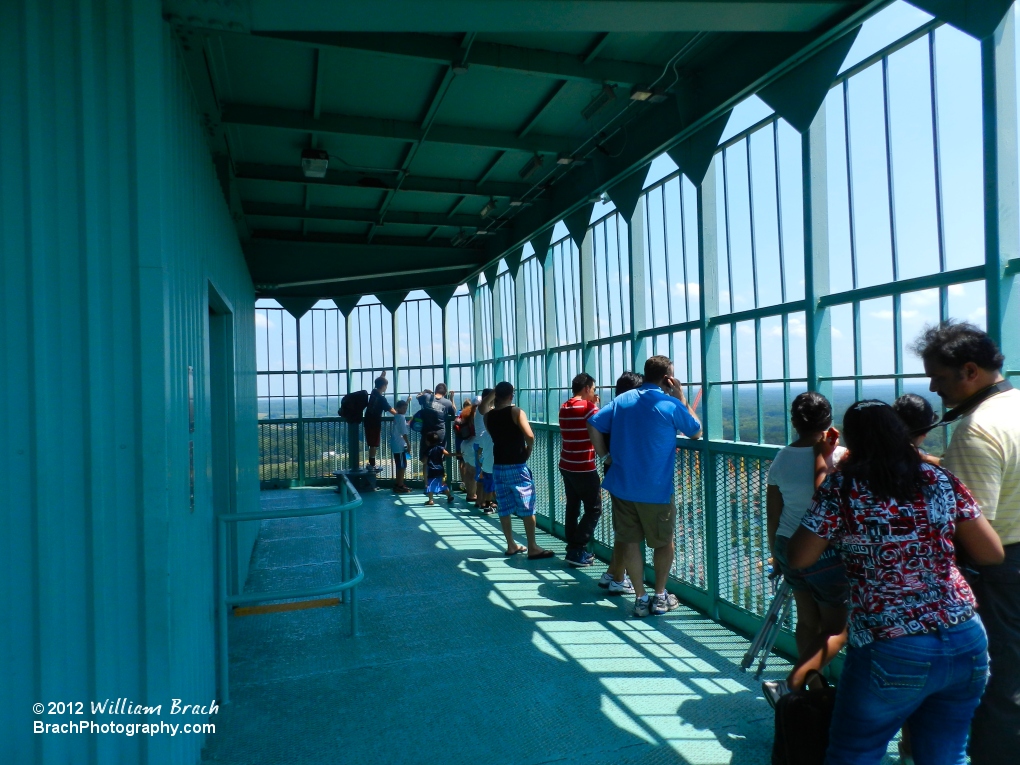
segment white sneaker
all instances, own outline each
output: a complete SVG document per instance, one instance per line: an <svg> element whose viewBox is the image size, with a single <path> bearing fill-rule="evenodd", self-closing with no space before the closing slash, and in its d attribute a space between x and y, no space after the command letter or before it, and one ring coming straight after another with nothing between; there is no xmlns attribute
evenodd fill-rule
<svg viewBox="0 0 1020 765"><path fill-rule="evenodd" d="M625 576L625 579L621 582L617 582L611 578L607 587L608 591L607 595L634 595L635 592L631 580Z"/></svg>
<svg viewBox="0 0 1020 765"><path fill-rule="evenodd" d="M613 577L607 572L602 574L598 584L599 587L605 589L609 588L610 583L614 581Z"/></svg>
<svg viewBox="0 0 1020 765"><path fill-rule="evenodd" d="M674 594L666 592L662 594L656 594L652 600L650 611L652 615L662 615L678 607L680 603Z"/></svg>
<svg viewBox="0 0 1020 765"><path fill-rule="evenodd" d="M762 688L763 696L773 709L774 709L779 698L791 692L785 680L778 680L776 681L766 681L762 683Z"/></svg>
<svg viewBox="0 0 1020 765"><path fill-rule="evenodd" d="M650 605L652 601L652 598L647 592L643 599L636 597L634 609L632 615L636 618L644 618L650 615Z"/></svg>

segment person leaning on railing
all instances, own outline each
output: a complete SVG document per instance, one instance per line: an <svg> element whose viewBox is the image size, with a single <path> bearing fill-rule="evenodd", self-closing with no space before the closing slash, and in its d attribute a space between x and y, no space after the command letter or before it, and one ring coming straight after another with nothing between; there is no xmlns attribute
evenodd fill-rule
<svg viewBox="0 0 1020 765"><path fill-rule="evenodd" d="M972 765L1003 765L1020 761L1020 391L1014 390L1001 374L1004 358L989 335L969 323L948 322L926 329L913 348L922 359L932 392L938 394L946 405L954 408L942 419L957 424L941 463L964 482L1005 547L1005 562L995 565L976 565L965 570L975 594L988 634L992 671L986 694L974 717L969 746Z"/></svg>
<svg viewBox="0 0 1020 765"><path fill-rule="evenodd" d="M588 432L596 452L610 466L601 485L611 494L614 533L625 549L624 561L635 591L634 617L664 614L678 606L677 597L665 589L674 558L675 510L674 484L677 432L692 438L700 437L701 425L685 398L681 383L673 378L673 364L666 356L654 355L644 363L644 385L617 398L588 420ZM654 597L650 598L643 584L643 563L640 546L642 540L652 549L655 578ZM607 450L604 434L611 434L611 444Z"/></svg>
<svg viewBox="0 0 1020 765"><path fill-rule="evenodd" d="M825 765L878 765L895 733L907 722L917 765L964 763L968 727L986 684L988 668L987 639L971 590L955 564L956 544L978 563L993 564L1003 561L1003 546L966 487L947 470L922 462L904 424L888 404L873 399L854 403L843 417L843 437L849 452L820 488L788 547L789 565L801 570L814 564L831 544L845 564L851 592L849 645L833 708Z"/></svg>
<svg viewBox="0 0 1020 765"><path fill-rule="evenodd" d="M849 589L843 564L835 550L830 548L808 569L798 570L790 566L787 553L790 540L811 504L815 489L845 454L845 449L836 445L838 434L832 427L832 411L830 403L822 394L812 391L796 395L791 405L791 423L798 437L776 455L768 471L766 501L768 542L775 564L793 591L797 616L795 631L798 659L785 681L765 681L762 686L766 699L774 705L779 696L790 690L801 690L810 670L820 670L843 648L846 638ZM828 447L822 467L816 466L816 447L823 443Z"/></svg>
<svg viewBox="0 0 1020 765"><path fill-rule="evenodd" d="M456 416L456 410L452 399L454 394L451 390L447 399L448 390L447 385L442 382L436 385L434 393L427 389L421 392L417 398L420 408L420 413L423 423L419 454L423 469L425 471L429 449L427 435L434 432L439 434L439 444L445 447L446 443L446 420L453 420Z"/></svg>

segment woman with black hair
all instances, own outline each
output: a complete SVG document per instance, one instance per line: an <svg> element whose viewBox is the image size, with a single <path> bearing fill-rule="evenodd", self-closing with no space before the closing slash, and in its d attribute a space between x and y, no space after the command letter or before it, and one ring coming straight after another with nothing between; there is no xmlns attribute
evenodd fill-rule
<svg viewBox="0 0 1020 765"><path fill-rule="evenodd" d="M991 564L1003 560L1003 546L965 487L950 472L922 461L904 424L890 406L877 400L855 402L844 415L843 434L849 453L822 485L787 550L791 565L801 568L812 565L831 543L844 561L851 590L849 649L836 695L826 765L878 765L896 731L909 721L916 765L964 765L968 727L985 687L988 674L987 639L970 589L954 563L957 542L975 562Z"/></svg>

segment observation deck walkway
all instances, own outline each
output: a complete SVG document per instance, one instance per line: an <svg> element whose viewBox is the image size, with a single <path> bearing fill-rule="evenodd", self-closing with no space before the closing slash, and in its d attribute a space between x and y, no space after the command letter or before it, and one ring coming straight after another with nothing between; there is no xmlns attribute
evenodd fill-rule
<svg viewBox="0 0 1020 765"><path fill-rule="evenodd" d="M455 504L425 507L422 495L396 496L385 490L366 495L360 516L360 559L367 574L359 592L361 635L348 638L346 606L237 617L230 619L232 704L222 707L204 754L204 763L473 764L501 763L755 765L769 763L773 717L755 681L737 668L748 640L688 608L644 620L630 618L632 598L609 598L595 585L605 565L573 570L563 562L561 541L543 533L539 543L560 553L553 559L534 561L503 557L504 542L497 520L466 506L460 494ZM335 573L334 517L264 521L245 591L313 586ZM766 676L780 677L789 666L775 657Z"/></svg>

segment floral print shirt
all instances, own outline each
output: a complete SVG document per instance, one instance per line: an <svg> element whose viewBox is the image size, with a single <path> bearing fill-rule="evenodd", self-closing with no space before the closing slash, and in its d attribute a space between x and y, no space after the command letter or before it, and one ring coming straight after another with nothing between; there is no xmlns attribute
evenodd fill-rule
<svg viewBox="0 0 1020 765"><path fill-rule="evenodd" d="M831 543L843 560L851 588L850 645L858 647L880 640L915 635L961 623L974 615L974 596L955 564L954 532L958 521L980 517L980 511L968 489L953 475L945 469L922 463L926 483L911 504L900 504L896 500L875 498L865 482L847 478L839 469L822 483L801 525Z"/></svg>

